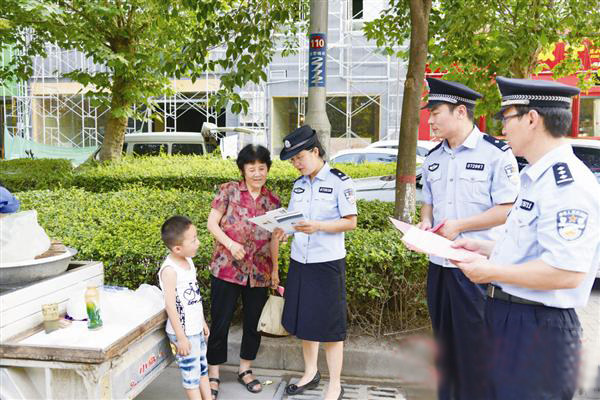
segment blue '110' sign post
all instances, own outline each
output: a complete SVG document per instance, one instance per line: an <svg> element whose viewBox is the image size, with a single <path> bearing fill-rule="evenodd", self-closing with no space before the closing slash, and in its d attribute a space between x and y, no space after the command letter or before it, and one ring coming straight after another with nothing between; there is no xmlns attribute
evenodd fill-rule
<svg viewBox="0 0 600 400"><path fill-rule="evenodd" d="M309 80L308 87L325 87L326 77L326 33L314 33L310 34L309 53Z"/></svg>

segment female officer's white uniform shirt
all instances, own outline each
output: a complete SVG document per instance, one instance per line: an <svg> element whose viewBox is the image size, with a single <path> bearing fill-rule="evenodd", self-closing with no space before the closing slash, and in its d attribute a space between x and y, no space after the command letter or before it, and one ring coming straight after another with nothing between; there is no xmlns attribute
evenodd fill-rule
<svg viewBox="0 0 600 400"><path fill-rule="evenodd" d="M431 151L423 164L422 183L423 202L433 206L433 227L446 219L462 219L477 215L497 205L515 202L519 189L519 177L516 159L507 144L481 132L475 126L464 142L455 149L451 149L446 141ZM492 240L491 228L486 230L470 231L461 233L458 238L463 237L477 239ZM431 262L446 267L456 267L446 259L430 255Z"/></svg>
<svg viewBox="0 0 600 400"><path fill-rule="evenodd" d="M353 182L350 178L337 169L332 169L326 162L312 182L308 176L302 176L295 181L292 191L288 211L301 211L306 219L320 221L336 220L349 215L357 215L357 209ZM295 231L291 252L291 258L300 263L316 263L337 260L345 257L346 253L344 242L344 233L329 233L318 231L310 235Z"/></svg>
<svg viewBox="0 0 600 400"><path fill-rule="evenodd" d="M538 259L555 268L586 273L585 279L578 287L571 289L547 290L535 290L502 283L494 283L508 293L533 301L539 302L551 307L564 308L582 307L587 303L593 282L600 265L600 186L593 174L574 154L570 145L565 144L549 152L534 164L528 166L521 171L521 191L507 219L503 236L497 243L490 257L491 262L497 266L519 264Z"/></svg>

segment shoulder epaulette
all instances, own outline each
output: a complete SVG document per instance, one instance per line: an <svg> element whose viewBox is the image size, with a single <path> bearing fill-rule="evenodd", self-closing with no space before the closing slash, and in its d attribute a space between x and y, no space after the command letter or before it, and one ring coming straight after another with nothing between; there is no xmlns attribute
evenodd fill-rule
<svg viewBox="0 0 600 400"><path fill-rule="evenodd" d="M567 164L563 162L559 162L554 164L552 168L554 173L555 182L557 186L560 186L574 182L574 179Z"/></svg>
<svg viewBox="0 0 600 400"><path fill-rule="evenodd" d="M302 175L300 176L296 179L295 179L293 183L295 183L300 180L305 176Z"/></svg>
<svg viewBox="0 0 600 400"><path fill-rule="evenodd" d="M504 152L511 148L509 144L506 142L500 139L498 139L490 135L484 133L483 138L485 140L496 147Z"/></svg>
<svg viewBox="0 0 600 400"><path fill-rule="evenodd" d="M332 168L330 171L341 180L344 181L348 179L349 179L349 177L341 171L335 168Z"/></svg>
<svg viewBox="0 0 600 400"><path fill-rule="evenodd" d="M442 140L441 142L429 151L426 155L427 156L428 156L434 152L435 151L442 146L443 142Z"/></svg>

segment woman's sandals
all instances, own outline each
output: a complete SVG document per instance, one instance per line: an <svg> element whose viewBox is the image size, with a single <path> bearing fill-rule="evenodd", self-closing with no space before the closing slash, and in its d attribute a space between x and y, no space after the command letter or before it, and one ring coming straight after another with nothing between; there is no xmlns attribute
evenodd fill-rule
<svg viewBox="0 0 600 400"><path fill-rule="evenodd" d="M219 391L218 388L220 384L220 379L218 378L210 378L209 376L209 384L212 382L216 382L217 384L217 389L213 389L211 386L211 394L212 400L217 400Z"/></svg>
<svg viewBox="0 0 600 400"><path fill-rule="evenodd" d="M261 385L259 380L255 379L249 382L248 383L244 382L243 377L247 375L251 375L252 374L252 370L248 369L248 370L238 374L238 382L244 386L245 386L248 391L252 393L258 393L262 391L262 386L258 389L254 389L257 385Z"/></svg>

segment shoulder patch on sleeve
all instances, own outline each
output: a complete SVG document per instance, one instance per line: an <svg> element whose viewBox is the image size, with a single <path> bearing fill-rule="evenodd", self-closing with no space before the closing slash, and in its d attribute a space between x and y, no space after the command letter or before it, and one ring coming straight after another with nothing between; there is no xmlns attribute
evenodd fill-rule
<svg viewBox="0 0 600 400"><path fill-rule="evenodd" d="M563 162L559 162L554 164L552 168L554 173L555 182L557 186L561 186L574 182L574 180L567 164Z"/></svg>
<svg viewBox="0 0 600 400"><path fill-rule="evenodd" d="M332 168L330 171L341 180L344 181L348 179L349 179L349 177L341 171L336 168Z"/></svg>
<svg viewBox="0 0 600 400"><path fill-rule="evenodd" d="M484 133L483 138L485 140L496 147L504 152L510 149L510 145L506 142L500 139L498 139L494 137Z"/></svg>
<svg viewBox="0 0 600 400"><path fill-rule="evenodd" d="M426 155L427 156L428 156L434 152L435 151L442 146L443 142L442 140L441 142L430 150Z"/></svg>

